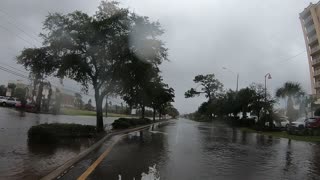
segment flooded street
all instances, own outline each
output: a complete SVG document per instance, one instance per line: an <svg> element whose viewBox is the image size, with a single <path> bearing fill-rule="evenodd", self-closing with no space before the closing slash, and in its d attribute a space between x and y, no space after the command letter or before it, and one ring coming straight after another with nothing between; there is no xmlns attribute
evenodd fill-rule
<svg viewBox="0 0 320 180"><path fill-rule="evenodd" d="M85 116L75 116L55 115L39 114L25 113L23 117L19 112L12 109L0 108L0 179L37 179L45 175L66 161L74 157L82 151L94 143L94 140L87 139L77 140L66 142L58 146L36 145L28 145L27 136L27 132L31 126L46 123L73 123L95 125L95 117ZM108 118L104 120L104 124L111 124L115 118Z"/></svg>
<svg viewBox="0 0 320 180"><path fill-rule="evenodd" d="M178 121L172 121L144 131L131 133L118 142L107 157L101 162L88 178L92 180L105 179L119 179L119 175L126 180L134 179L138 180L151 178L154 179L158 178L172 180L196 180L213 179L217 180L224 179L230 180L237 179L255 180L286 179L291 180L295 179L299 180L304 179L320 179L320 145L316 144L269 137L257 134L246 133L226 126L217 122L211 123L200 123L181 119ZM78 164L62 179L75 179L81 175L92 162L108 147L104 146L100 150Z"/></svg>

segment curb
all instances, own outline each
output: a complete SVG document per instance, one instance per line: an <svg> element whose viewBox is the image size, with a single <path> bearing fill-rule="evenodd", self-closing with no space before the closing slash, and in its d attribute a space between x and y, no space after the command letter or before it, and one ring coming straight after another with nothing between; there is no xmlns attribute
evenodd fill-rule
<svg viewBox="0 0 320 180"><path fill-rule="evenodd" d="M40 180L50 180L58 178L63 174L67 173L67 170L76 163L78 162L90 153L98 148L109 138L115 135L128 133L144 129L149 127L152 125L159 123L168 121L169 120L165 120L163 121L157 122L150 124L134 128L112 132L106 135L100 140L82 152L77 156L69 160L59 167L47 175L41 178Z"/></svg>

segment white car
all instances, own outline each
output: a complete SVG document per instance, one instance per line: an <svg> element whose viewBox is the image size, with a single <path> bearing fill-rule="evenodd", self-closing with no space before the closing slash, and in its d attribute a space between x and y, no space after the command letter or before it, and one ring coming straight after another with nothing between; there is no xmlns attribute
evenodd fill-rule
<svg viewBox="0 0 320 180"><path fill-rule="evenodd" d="M280 118L279 116L279 119L273 121L273 127L280 128L288 128L288 127L290 123L288 119L289 118L285 116L281 116ZM269 126L269 122L267 122L266 121L265 126Z"/></svg>
<svg viewBox="0 0 320 180"><path fill-rule="evenodd" d="M17 98L11 97L10 98L9 97L5 103L4 101L5 104L3 105L10 106L14 106L19 103L21 103Z"/></svg>
<svg viewBox="0 0 320 180"><path fill-rule="evenodd" d="M306 124L306 118L302 117L304 118L300 118L293 122L292 122L290 126L296 128L304 128Z"/></svg>
<svg viewBox="0 0 320 180"><path fill-rule="evenodd" d="M279 123L281 128L288 128L288 127L290 123L290 121L289 121L287 116L283 116L281 117L280 118L280 122Z"/></svg>
<svg viewBox="0 0 320 180"><path fill-rule="evenodd" d="M4 106L5 106L7 101L9 97L7 97L1 96L0 99L0 104Z"/></svg>

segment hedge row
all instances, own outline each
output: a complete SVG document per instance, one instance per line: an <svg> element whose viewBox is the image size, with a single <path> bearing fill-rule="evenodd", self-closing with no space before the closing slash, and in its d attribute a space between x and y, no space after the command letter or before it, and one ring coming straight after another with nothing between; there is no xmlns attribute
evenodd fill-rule
<svg viewBox="0 0 320 180"><path fill-rule="evenodd" d="M47 124L42 124L34 126L31 127L28 132L28 137L30 141L43 142L50 142L59 140L59 138L68 137L74 138L83 137L92 137L96 135L96 127L94 126L87 125L73 124L55 123L49 124L45 123Z"/></svg>
<svg viewBox="0 0 320 180"><path fill-rule="evenodd" d="M144 125L149 124L152 122L150 119L146 118L136 119L138 118L120 118L116 120L112 123L113 130L114 129L123 129L136 126L140 125Z"/></svg>

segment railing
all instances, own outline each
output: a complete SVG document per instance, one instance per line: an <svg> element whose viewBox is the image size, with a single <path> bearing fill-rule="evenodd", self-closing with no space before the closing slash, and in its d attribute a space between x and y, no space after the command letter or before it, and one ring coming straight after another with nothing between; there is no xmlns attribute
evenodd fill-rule
<svg viewBox="0 0 320 180"><path fill-rule="evenodd" d="M311 15L305 19L304 22L306 24L307 24L312 20L312 16Z"/></svg>
<svg viewBox="0 0 320 180"><path fill-rule="evenodd" d="M315 28L314 24L306 28L306 30L307 34L308 34L313 31L315 30Z"/></svg>
<svg viewBox="0 0 320 180"><path fill-rule="evenodd" d="M315 88L320 88L320 82L318 81L319 82L315 82Z"/></svg>
<svg viewBox="0 0 320 180"><path fill-rule="evenodd" d="M311 13L309 9L308 10L304 10L300 15L302 16L300 17L304 17L303 18L307 16L305 15L309 15L309 17Z"/></svg>
<svg viewBox="0 0 320 180"><path fill-rule="evenodd" d="M320 63L320 57L317 58L312 60L312 65L314 65Z"/></svg>
<svg viewBox="0 0 320 180"><path fill-rule="evenodd" d="M317 46L316 46L312 48L311 49L311 54L312 54L320 50L320 48L318 44Z"/></svg>
<svg viewBox="0 0 320 180"><path fill-rule="evenodd" d="M320 70L315 70L314 72L314 76L320 75Z"/></svg>
<svg viewBox="0 0 320 180"><path fill-rule="evenodd" d="M317 40L317 35L315 35L311 37L307 39L309 39L309 44L315 42L313 41Z"/></svg>

